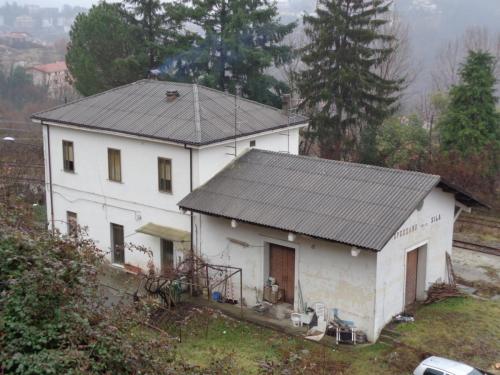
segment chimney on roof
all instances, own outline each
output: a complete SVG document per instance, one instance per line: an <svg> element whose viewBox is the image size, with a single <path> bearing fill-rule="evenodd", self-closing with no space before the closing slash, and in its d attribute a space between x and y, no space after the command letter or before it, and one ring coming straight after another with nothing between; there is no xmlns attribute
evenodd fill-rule
<svg viewBox="0 0 500 375"><path fill-rule="evenodd" d="M291 108L291 95L289 94L283 94L282 97L282 110L284 114L288 116Z"/></svg>
<svg viewBox="0 0 500 375"><path fill-rule="evenodd" d="M176 100L180 95L178 91L179 90L167 90L166 93L166 101L168 102L172 102Z"/></svg>

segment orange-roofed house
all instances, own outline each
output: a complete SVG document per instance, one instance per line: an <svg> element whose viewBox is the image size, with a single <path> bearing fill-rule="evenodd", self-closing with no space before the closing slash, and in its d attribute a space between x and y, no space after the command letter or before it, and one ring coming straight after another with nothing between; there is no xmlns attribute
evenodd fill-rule
<svg viewBox="0 0 500 375"><path fill-rule="evenodd" d="M38 86L46 86L51 97L58 98L62 98L72 91L72 87L70 83L70 77L68 69L64 61L56 61L58 62L40 65L36 65L26 70L33 76L33 83Z"/></svg>

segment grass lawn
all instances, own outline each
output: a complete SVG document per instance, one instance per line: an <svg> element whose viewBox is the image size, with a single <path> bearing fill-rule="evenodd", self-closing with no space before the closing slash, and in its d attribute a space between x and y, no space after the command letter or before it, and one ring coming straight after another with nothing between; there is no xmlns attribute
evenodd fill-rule
<svg viewBox="0 0 500 375"><path fill-rule="evenodd" d="M253 374L268 373L280 373L283 368L277 369L276 363L287 363L291 373L332 374L358 374L362 375L395 374L399 375L410 374L423 357L430 354L444 356L466 362L488 370L496 362L500 362L500 303L463 297L451 299L431 305L423 306L416 311L416 322L399 325L395 328L400 334L401 345L393 346L382 344L329 348L297 338L291 338L274 331L231 319L213 311L192 314L182 328L182 342L176 345L176 360L203 367L218 361L232 363L232 369L229 373ZM164 324L163 328L173 335L179 336L179 328L171 325ZM266 373L263 368L262 362L269 364Z"/></svg>

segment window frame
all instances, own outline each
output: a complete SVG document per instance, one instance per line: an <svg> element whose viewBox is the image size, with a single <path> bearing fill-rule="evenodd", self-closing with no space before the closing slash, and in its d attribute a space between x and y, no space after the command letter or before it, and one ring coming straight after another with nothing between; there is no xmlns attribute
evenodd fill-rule
<svg viewBox="0 0 500 375"><path fill-rule="evenodd" d="M169 158L159 157L157 158L158 172L158 188L159 192L170 194L173 194L173 184L172 161L173 160ZM169 180L170 184L169 189L163 189L162 186L161 170L162 166L162 162L167 162L169 163L170 171L170 178ZM167 180L165 179L165 181L169 181Z"/></svg>
<svg viewBox="0 0 500 375"><path fill-rule="evenodd" d="M121 149L109 148L108 146L108 153L107 151L108 161L108 180L111 181L115 182L122 183L123 178L122 177ZM113 153L115 158L117 154L118 156L119 162L118 169L118 174L115 165L116 161L115 159L112 163L112 157Z"/></svg>
<svg viewBox="0 0 500 375"><path fill-rule="evenodd" d="M71 173L75 173L75 166L74 145L74 141L62 140L62 144L63 166L63 170L66 172ZM69 153L69 149L71 152L71 161L68 157L66 160L66 156L70 157ZM71 168L70 167L69 163L72 163Z"/></svg>

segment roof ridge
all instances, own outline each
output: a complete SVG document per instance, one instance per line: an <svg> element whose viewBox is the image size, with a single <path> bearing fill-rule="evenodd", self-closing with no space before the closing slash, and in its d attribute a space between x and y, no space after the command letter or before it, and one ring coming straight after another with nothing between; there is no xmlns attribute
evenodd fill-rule
<svg viewBox="0 0 500 375"><path fill-rule="evenodd" d="M275 151L252 148L251 152L256 152L265 153L296 158L300 158L309 160L313 160L325 163L340 164L344 164L352 166L358 168L365 168L381 170L388 171L393 171L399 173L404 173L420 175L436 177L441 179L441 176L433 174L410 170L399 169L379 166L362 163L351 162L324 158L306 155L292 154Z"/></svg>

